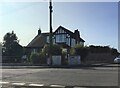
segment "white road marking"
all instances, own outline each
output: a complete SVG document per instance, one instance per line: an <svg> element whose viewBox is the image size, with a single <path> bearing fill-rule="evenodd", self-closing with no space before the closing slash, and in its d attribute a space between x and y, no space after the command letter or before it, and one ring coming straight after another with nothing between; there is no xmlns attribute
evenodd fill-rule
<svg viewBox="0 0 120 88"><path fill-rule="evenodd" d="M59 85L50 85L50 87L54 87L65 88L65 86Z"/></svg>
<svg viewBox="0 0 120 88"><path fill-rule="evenodd" d="M86 87L72 87L75 88L88 88Z"/></svg>
<svg viewBox="0 0 120 88"><path fill-rule="evenodd" d="M44 84L29 84L29 86L44 86Z"/></svg>
<svg viewBox="0 0 120 88"><path fill-rule="evenodd" d="M49 85L50 87L55 88L65 88L67 86L60 85L56 85L52 84L54 85ZM43 84L34 84L30 83L32 84L28 84L28 86L35 87L35 86L38 87L46 86ZM27 83L11 83L11 85L16 86L23 86ZM0 84L9 84L11 82L4 82L0 81ZM87 88L85 87L72 87L75 88Z"/></svg>
<svg viewBox="0 0 120 88"><path fill-rule="evenodd" d="M24 83L12 83L12 85L18 85L22 86L26 84Z"/></svg>
<svg viewBox="0 0 120 88"><path fill-rule="evenodd" d="M8 84L10 82L4 82L0 81L0 84Z"/></svg>

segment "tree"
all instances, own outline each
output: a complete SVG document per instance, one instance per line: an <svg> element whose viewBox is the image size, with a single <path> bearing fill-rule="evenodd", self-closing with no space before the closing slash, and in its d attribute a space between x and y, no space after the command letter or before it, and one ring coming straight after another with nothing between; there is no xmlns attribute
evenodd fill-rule
<svg viewBox="0 0 120 88"><path fill-rule="evenodd" d="M80 55L81 57L81 61L83 61L84 63L85 59L85 58L88 54L88 47L84 47L83 45L79 44L78 43L75 47L71 48L70 53L72 55Z"/></svg>
<svg viewBox="0 0 120 88"><path fill-rule="evenodd" d="M3 39L3 48L4 46L3 52L3 56L6 57L7 57L7 61L10 62L19 62L21 57L22 57L23 53L23 48L19 43L18 39L15 33L14 32L13 30L12 33L9 32L5 34L4 38Z"/></svg>

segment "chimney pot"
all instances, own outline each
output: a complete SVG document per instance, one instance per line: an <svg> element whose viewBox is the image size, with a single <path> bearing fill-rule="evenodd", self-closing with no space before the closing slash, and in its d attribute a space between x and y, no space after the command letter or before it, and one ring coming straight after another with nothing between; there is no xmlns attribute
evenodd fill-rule
<svg viewBox="0 0 120 88"><path fill-rule="evenodd" d="M39 36L41 33L41 29L39 27L38 34Z"/></svg>

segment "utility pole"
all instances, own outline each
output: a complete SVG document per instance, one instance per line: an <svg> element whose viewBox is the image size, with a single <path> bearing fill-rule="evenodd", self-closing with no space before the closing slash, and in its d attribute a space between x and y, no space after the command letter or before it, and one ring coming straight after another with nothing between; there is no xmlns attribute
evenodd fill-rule
<svg viewBox="0 0 120 88"><path fill-rule="evenodd" d="M50 12L50 33L49 37L50 45L50 50L52 50L53 41L52 40L52 11L53 13L52 8L52 0L50 0L49 4L51 5L49 6ZM52 64L52 54L49 50L50 56L50 64Z"/></svg>

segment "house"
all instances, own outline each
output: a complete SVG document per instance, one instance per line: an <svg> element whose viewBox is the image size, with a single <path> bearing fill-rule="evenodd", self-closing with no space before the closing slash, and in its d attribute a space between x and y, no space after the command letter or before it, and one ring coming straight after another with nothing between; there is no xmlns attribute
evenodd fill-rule
<svg viewBox="0 0 120 88"><path fill-rule="evenodd" d="M84 42L85 42L80 36L80 34L78 30L76 30L73 32L61 26L59 26L55 31L54 33L53 31L53 37L52 35L53 41L52 39L53 43L53 44L57 44L61 46L66 49L73 47L77 44L80 44L84 46ZM49 33L41 33L41 32L40 28L38 31L38 35L26 46L27 50L28 48L30 52L39 52L44 46L44 45L49 43Z"/></svg>

